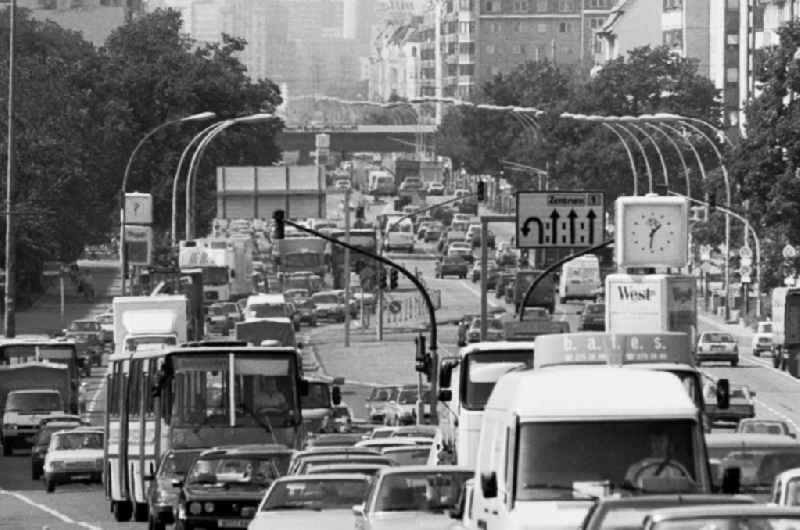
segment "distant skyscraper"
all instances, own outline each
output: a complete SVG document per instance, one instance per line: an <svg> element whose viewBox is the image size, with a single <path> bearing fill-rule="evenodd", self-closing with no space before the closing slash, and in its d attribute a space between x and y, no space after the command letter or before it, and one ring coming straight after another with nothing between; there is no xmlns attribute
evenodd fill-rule
<svg viewBox="0 0 800 530"><path fill-rule="evenodd" d="M141 12L143 8L140 0L17 0L18 7L30 9L34 18L52 21L64 28L79 32L87 40L98 46L102 45L113 30Z"/></svg>

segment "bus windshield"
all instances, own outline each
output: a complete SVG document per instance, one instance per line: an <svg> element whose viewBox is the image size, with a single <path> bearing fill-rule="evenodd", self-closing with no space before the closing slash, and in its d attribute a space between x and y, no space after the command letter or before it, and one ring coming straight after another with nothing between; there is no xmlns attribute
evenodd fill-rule
<svg viewBox="0 0 800 530"><path fill-rule="evenodd" d="M229 282L229 278L228 267L221 267L211 266L202 268L202 275L203 285L211 285L215 286L224 285Z"/></svg>
<svg viewBox="0 0 800 530"><path fill-rule="evenodd" d="M329 387L328 383L320 382L309 382L309 388L308 395L301 397L301 404L303 409L327 408L331 408L332 404Z"/></svg>
<svg viewBox="0 0 800 530"><path fill-rule="evenodd" d="M529 350L520 351L483 351L469 354L465 359L464 364L465 368L462 372L462 403L465 408L471 410L483 410L498 379L510 370L525 367L530 368L533 364L533 352Z"/></svg>
<svg viewBox="0 0 800 530"><path fill-rule="evenodd" d="M293 359L288 356L257 357L233 355L233 360L224 352L200 357L176 356L173 362L175 377L172 423L176 426L227 426L232 420L234 426L257 426L265 424L285 426L294 423L300 416L297 405L296 378L293 373ZM234 374L229 373L232 365Z"/></svg>
<svg viewBox="0 0 800 530"><path fill-rule="evenodd" d="M5 365L18 364L35 360L37 357L37 349L39 359L64 364L70 364L76 356L75 348L71 344L59 345L30 345L11 345L3 347L0 351L0 365Z"/></svg>
<svg viewBox="0 0 800 530"><path fill-rule="evenodd" d="M295 253L282 256L283 265L288 268L302 268L306 269L318 267L321 265L322 257L320 254L310 253Z"/></svg>

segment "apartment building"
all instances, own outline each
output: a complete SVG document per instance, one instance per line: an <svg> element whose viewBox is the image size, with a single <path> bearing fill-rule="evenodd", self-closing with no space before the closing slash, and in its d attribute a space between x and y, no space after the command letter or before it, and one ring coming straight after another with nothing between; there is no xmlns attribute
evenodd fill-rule
<svg viewBox="0 0 800 530"><path fill-rule="evenodd" d="M143 8L140 0L17 0L17 6L29 9L34 18L51 21L66 29L80 32L86 40L98 46L102 46L110 33L134 16L142 12Z"/></svg>
<svg viewBox="0 0 800 530"><path fill-rule="evenodd" d="M418 18L407 24L388 24L381 30L376 39L374 52L371 58L371 70L369 76L369 99L375 101L387 101L393 98L411 99L420 96L421 63L420 56L422 36L418 30L422 24L422 17Z"/></svg>

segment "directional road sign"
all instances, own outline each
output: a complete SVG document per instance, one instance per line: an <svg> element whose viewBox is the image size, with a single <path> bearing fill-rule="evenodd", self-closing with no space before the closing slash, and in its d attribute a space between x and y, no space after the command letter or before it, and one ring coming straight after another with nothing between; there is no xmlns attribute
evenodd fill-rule
<svg viewBox="0 0 800 530"><path fill-rule="evenodd" d="M752 258L753 254L753 253L750 247L744 246L746 247L741 247L739 250L739 256L742 258L749 259L747 258Z"/></svg>
<svg viewBox="0 0 800 530"><path fill-rule="evenodd" d="M749 274L747 275L742 274L740 277L740 282L748 284L751 283L751 277Z"/></svg>
<svg viewBox="0 0 800 530"><path fill-rule="evenodd" d="M605 232L604 197L603 192L589 191L567 192L524 192L517 192L517 248L556 248L587 247L599 244L603 241Z"/></svg>
<svg viewBox="0 0 800 530"><path fill-rule="evenodd" d="M740 267L738 271L741 277L747 276L749 277L752 271L750 266L743 266L745 265L741 266Z"/></svg>

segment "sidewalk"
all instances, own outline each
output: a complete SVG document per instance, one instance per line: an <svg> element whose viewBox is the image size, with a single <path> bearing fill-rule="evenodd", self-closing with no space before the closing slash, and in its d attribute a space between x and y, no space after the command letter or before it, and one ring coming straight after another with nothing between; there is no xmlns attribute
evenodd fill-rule
<svg viewBox="0 0 800 530"><path fill-rule="evenodd" d="M748 326L737 323L734 324L726 323L723 318L713 314L698 309L698 319L699 323L707 325L715 329L728 332L736 338L745 341L749 343L754 334L754 330Z"/></svg>

